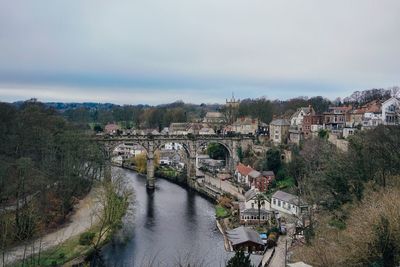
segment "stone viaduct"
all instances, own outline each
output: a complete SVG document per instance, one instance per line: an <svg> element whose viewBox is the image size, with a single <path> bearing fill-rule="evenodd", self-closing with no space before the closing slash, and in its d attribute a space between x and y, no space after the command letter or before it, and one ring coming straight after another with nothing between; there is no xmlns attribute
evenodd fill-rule
<svg viewBox="0 0 400 267"><path fill-rule="evenodd" d="M228 155L226 165L229 171L233 173L237 164L239 161L237 150L239 147L246 148L254 143L254 137L248 136L236 136L232 137L213 135L134 135L132 136L98 136L94 137L94 141L102 144L107 161L108 167L105 171L105 175L111 175L111 158L113 152L117 146L127 143L140 145L145 150L147 157L147 188L151 190L155 188L154 165L154 154L156 150L161 149L166 143L178 143L182 145L187 156L187 161L185 165L187 170L187 184L192 187L196 174L196 157L202 146L212 143L218 143L224 146L228 152Z"/></svg>

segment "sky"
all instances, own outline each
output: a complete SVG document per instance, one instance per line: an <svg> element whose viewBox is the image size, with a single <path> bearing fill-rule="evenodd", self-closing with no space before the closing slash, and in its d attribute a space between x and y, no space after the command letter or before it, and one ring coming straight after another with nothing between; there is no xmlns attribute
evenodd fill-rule
<svg viewBox="0 0 400 267"><path fill-rule="evenodd" d="M110 102L120 104L159 104L180 100L193 103L222 103L233 94L239 99L260 97L287 99L299 96L314 96L319 95L333 99L347 96L354 91L373 88L386 88L400 84L400 0L338 0L332 1L310 0L144 0L58 0L1 0L0 5L0 101L10 102L34 97L42 101L85 102Z"/></svg>

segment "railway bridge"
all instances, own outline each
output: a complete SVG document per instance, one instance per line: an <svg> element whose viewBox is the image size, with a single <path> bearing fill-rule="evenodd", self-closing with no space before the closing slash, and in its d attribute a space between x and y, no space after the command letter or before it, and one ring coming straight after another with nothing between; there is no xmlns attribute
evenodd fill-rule
<svg viewBox="0 0 400 267"><path fill-rule="evenodd" d="M223 145L228 152L226 164L229 171L233 173L239 160L237 151L239 147L246 148L254 143L254 137L248 136L235 136L203 135L142 135L120 136L114 136L108 135L106 136L98 136L94 137L95 141L102 144L104 153L106 157L108 167L105 173L111 176L111 160L112 154L117 146L127 143L140 145L145 150L147 157L147 188L151 190L155 188L154 165L154 155L155 151L162 148L165 144L172 143L176 143L181 144L187 156L185 164L187 171L187 183L190 187L194 184L194 180L196 176L196 157L202 147L211 143L217 143Z"/></svg>

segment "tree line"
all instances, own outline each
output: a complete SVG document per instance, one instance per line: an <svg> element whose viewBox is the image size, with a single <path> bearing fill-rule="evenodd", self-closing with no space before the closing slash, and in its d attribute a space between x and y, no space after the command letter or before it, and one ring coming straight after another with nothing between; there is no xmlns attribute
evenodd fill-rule
<svg viewBox="0 0 400 267"><path fill-rule="evenodd" d="M315 266L397 266L400 261L400 223L398 219L398 206L397 212L388 207L397 206L400 191L400 126L385 126L381 125L372 130L362 131L351 137L349 141L349 147L347 152L340 151L324 138L318 138L306 141L294 155L293 160L289 165L289 172L295 178L298 192L312 207L319 207L317 216L310 213L310 226L306 232L306 238L307 244L300 253L307 256L299 257ZM389 199L397 194L395 199Z"/></svg>
<svg viewBox="0 0 400 267"><path fill-rule="evenodd" d="M99 146L88 139L83 129L71 124L55 110L37 102L26 102L17 106L0 102L0 198L2 207L0 217L0 249L3 250L12 245L32 238L51 228L55 227L64 222L78 199L89 191L94 180L101 176L104 164L103 154Z"/></svg>

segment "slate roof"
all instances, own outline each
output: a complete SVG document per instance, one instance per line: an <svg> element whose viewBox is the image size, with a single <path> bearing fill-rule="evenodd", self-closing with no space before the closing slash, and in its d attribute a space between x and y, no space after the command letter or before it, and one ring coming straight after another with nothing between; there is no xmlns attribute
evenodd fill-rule
<svg viewBox="0 0 400 267"><path fill-rule="evenodd" d="M251 189L244 193L246 194L244 194L246 201L247 201L251 199L258 194L262 194L259 192L258 189L254 188ZM263 195L266 200L267 200L263 194L261 195Z"/></svg>
<svg viewBox="0 0 400 267"><path fill-rule="evenodd" d="M291 204L296 205L302 205L306 203L300 199L299 198L299 197L279 190L273 194L272 197Z"/></svg>
<svg viewBox="0 0 400 267"><path fill-rule="evenodd" d="M233 245L238 245L243 243L250 242L255 243L259 245L264 245L263 241L262 240L259 235L259 233L251 229L242 226L226 232L226 233L229 240L232 244Z"/></svg>
<svg viewBox="0 0 400 267"><path fill-rule="evenodd" d="M257 178L257 177L261 176L261 173L255 170L252 170L249 174L249 176L253 178Z"/></svg>
<svg viewBox="0 0 400 267"><path fill-rule="evenodd" d="M264 171L263 170L262 175L267 176L275 176L275 175L273 171Z"/></svg>
<svg viewBox="0 0 400 267"><path fill-rule="evenodd" d="M290 122L288 120L284 119L277 119L273 120L270 124L270 125L281 126L290 126Z"/></svg>
<svg viewBox="0 0 400 267"><path fill-rule="evenodd" d="M244 193L246 194L244 194L246 201L247 201L254 197L257 193L256 189L254 188L251 189Z"/></svg>

